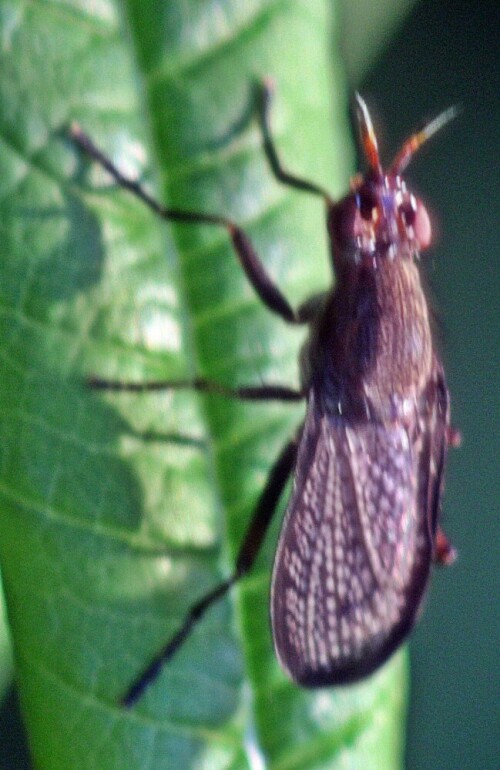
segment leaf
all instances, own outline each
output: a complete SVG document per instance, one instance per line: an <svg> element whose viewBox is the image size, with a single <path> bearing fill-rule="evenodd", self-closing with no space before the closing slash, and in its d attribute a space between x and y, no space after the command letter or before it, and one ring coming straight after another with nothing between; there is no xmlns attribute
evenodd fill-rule
<svg viewBox="0 0 500 770"><path fill-rule="evenodd" d="M364 685L341 690L305 692L286 680L274 657L268 622L269 577L280 514L250 577L214 608L132 711L121 709L117 700L148 660L179 626L188 605L230 573L241 538L274 457L300 420L303 410L284 405L244 404L186 393L120 394L92 392L82 384L88 374L134 380L202 375L231 385L264 381L298 384L297 353L304 335L274 318L255 298L220 228L164 224L84 159L68 139L67 128L74 119L129 173L139 173L167 205L227 214L247 229L272 276L295 304L329 283L322 203L277 184L266 164L251 107L252 81L272 74L277 94L272 118L278 146L292 169L340 193L351 165L340 64L330 46L337 20L325 2L196 2L17 2L2 4L0 86L2 250L0 290L2 373L0 391L2 409L0 554L23 711L35 765L41 769L248 768L398 767L406 683L401 657Z"/></svg>
<svg viewBox="0 0 500 770"><path fill-rule="evenodd" d="M13 667L12 654L8 629L5 603L3 593L0 593L0 703L1 703L7 690L12 677L12 671Z"/></svg>

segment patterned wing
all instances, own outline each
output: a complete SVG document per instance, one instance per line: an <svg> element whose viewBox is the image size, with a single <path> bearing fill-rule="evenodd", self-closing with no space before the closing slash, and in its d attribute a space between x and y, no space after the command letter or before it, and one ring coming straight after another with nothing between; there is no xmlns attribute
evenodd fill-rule
<svg viewBox="0 0 500 770"><path fill-rule="evenodd" d="M430 535L434 545L433 557L439 561L439 555L436 551L435 541L441 512L441 506L444 489L444 477L448 444L448 435L450 431L450 399L442 367L439 361L435 360L433 369L434 375L428 385L426 397L427 409L420 421L419 432L421 436L419 477L420 481L420 497L423 509L426 510ZM454 550L448 542L448 551L442 563L451 563L446 561Z"/></svg>
<svg viewBox="0 0 500 770"><path fill-rule="evenodd" d="M274 642L279 660L292 679L306 686L332 685L356 680L370 673L389 657L413 625L428 578L432 553L429 477L422 479L422 466L430 464L429 443L416 427L413 439L407 428L396 424L390 426L367 422L351 425L343 418L319 413L312 393L297 460L294 488L281 533L273 571L271 611Z"/></svg>

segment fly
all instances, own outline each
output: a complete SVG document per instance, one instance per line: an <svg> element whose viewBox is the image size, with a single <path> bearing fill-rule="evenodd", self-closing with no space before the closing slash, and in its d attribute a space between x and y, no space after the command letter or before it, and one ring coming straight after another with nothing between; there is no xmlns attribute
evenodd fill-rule
<svg viewBox="0 0 500 770"><path fill-rule="evenodd" d="M346 684L364 678L385 662L406 638L419 615L432 563L451 564L456 554L439 524L448 446L459 444L459 434L450 427L450 400L442 364L433 342L428 306L416 261L431 242L431 223L424 204L407 186L402 175L416 151L457 112L451 107L406 140L387 171L382 168L375 134L365 101L357 94L357 115L367 171L353 180L348 195L336 203L321 186L290 174L281 164L269 127L270 86L262 86L259 119L265 153L277 180L323 198L336 283L321 299L293 308L269 275L242 228L224 216L164 208L137 182L124 176L77 125L72 127L72 139L119 183L166 220L225 227L244 272L264 305L290 324L309 324L310 334L301 356L301 390L271 384L231 388L201 378L193 381L121 382L92 377L88 384L97 389L138 391L185 388L247 400L307 401L306 417L296 436L286 443L270 472L239 551L233 574L192 606L179 629L125 692L121 702L129 707L138 700L166 662L172 658L206 610L248 572L254 562L288 478L293 474L293 489L279 537L271 584L271 623L276 654L287 675L302 686L315 687Z"/></svg>

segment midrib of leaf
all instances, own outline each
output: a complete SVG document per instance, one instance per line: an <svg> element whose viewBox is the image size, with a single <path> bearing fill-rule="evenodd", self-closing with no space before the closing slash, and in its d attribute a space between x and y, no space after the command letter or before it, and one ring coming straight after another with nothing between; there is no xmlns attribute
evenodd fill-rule
<svg viewBox="0 0 500 770"><path fill-rule="evenodd" d="M189 178L196 169L219 169L235 155L235 149L230 146L215 154L196 156L187 163L182 159L179 164L165 164L163 160L164 154L152 128L155 122L154 112L148 99L149 86L154 82L182 77L190 71L200 71L203 67L238 45L238 41L251 34L253 27L274 12L274 6L283 5L283 0L279 0L246 19L244 26L233 30L230 36L191 58L165 59L163 64L153 71L147 72L139 65L143 57L139 54L142 42L133 23L133 17L129 15L127 21L131 33L133 56L140 80L145 84L145 120L151 140L152 157L158 160L164 180L162 202L177 208L176 197L178 183L184 179L189 183ZM203 322L209 325L217 315L234 313L238 298L228 298L229 305L210 308L203 314L196 314L190 304L186 286L192 258L194 254L210 259L210 253L216 253L229 238L223 228L214 228L213 238L209 246L186 247L184 235L186 231L185 227L170 223L174 243L176 260L177 286L184 312L184 326L192 377L200 374L199 345L195 329ZM222 489L221 470L216 458L216 447L220 440L217 436L218 430L206 401L202 401L201 406L211 461L211 477L216 499L222 502ZM219 527L221 546L220 561L224 574L229 575L234 567L234 555L237 543L229 544L226 516L220 510ZM251 726L257 724L254 708L254 699L246 697L246 719ZM240 617L237 594L239 588L233 588L229 596L236 611L236 618ZM236 148L236 154L249 154L248 148ZM243 628L238 621L240 640L243 635ZM258 221L269 212L265 211L258 214ZM202 209L211 213L225 213L206 209Z"/></svg>

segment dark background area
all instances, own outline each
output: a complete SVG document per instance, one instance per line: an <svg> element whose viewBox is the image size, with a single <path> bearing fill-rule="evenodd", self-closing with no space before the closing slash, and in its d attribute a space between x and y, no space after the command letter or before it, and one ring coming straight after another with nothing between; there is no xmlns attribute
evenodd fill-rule
<svg viewBox="0 0 500 770"><path fill-rule="evenodd" d="M499 535L498 498L499 418L500 413L499 378L499 170L500 73L498 37L500 26L500 7L497 2L438 2L427 0L417 5L359 88L374 110L384 157L389 160L403 138L426 119L455 103L464 109L460 116L429 143L414 160L407 175L435 215L437 236L429 257L424 258L441 323L442 346L452 400L452 421L463 433L463 446L450 454L444 510L444 527L458 550L458 562L448 570L436 570L424 615L411 641L412 679L407 757L407 770L436 768L460 770L499 767L499 612L498 549Z"/></svg>

